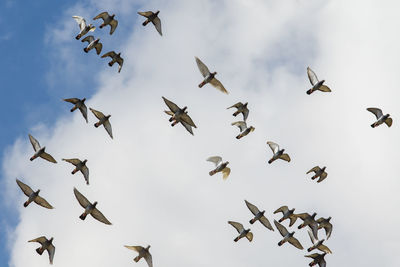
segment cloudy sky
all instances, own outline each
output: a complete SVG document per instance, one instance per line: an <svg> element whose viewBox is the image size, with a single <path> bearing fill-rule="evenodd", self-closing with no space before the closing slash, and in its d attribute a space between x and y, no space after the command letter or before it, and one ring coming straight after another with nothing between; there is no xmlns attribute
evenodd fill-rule
<svg viewBox="0 0 400 267"><path fill-rule="evenodd" d="M0 107L3 115L1 187L3 191L1 205L0 260L10 266L48 266L47 255L40 256L35 252L36 244L26 242L41 235L53 237L56 248L54 266L146 266L145 262L134 263L135 252L125 249L123 245L151 245L154 266L308 266L307 253L289 245L277 246L281 238L277 231L271 232L258 223L250 225L251 214L244 203L245 199L262 209L270 221L281 218L272 211L285 204L299 212L316 212L318 217L332 217L333 233L326 243L334 253L325 257L329 266L399 266L400 235L397 230L400 220L397 210L399 201L398 161L400 157L398 92L400 59L398 31L400 24L397 1L344 1L190 0L165 0L135 1L125 0L37 1L23 4L13 0L1 2L0 47L3 51L2 77L5 100ZM108 27L92 33L103 41L103 53L112 50L120 52L125 60L121 74L92 51L87 54L82 51L84 44L74 39L79 27L70 16L79 15L98 26L92 18L102 11L114 12L120 24L111 37ZM69 113L71 106L60 99L72 97L87 98L86 104L111 116L114 138L110 139L102 127L94 128L95 117L90 113L88 125L78 112ZM188 110L197 127L191 137L180 124L170 128L162 95ZM227 107L239 101L247 102L250 109L248 123L257 129L241 140L234 139L239 130L229 124L238 120ZM74 186L91 201L98 201L98 207L114 225L108 226L89 217L83 222L78 217L83 211L73 195ZM26 198L14 182L16 177L40 192L56 209L47 210L33 204L25 209L22 205ZM207 64L229 91L226 96L209 85L197 88L202 79L194 59L195 55ZM332 93L317 92L309 96L304 92L311 87L305 72L308 65L332 88ZM230 162L231 176L224 182L220 175L208 176L213 165L205 159L218 154ZM57 159L58 165L40 159L30 162L33 151L28 139L29 132ZM373 115L366 111L366 107L380 107L395 119L390 130L385 124L372 130ZM90 171L90 186L86 185L81 174L70 175L73 167L61 158L85 158ZM152 25L142 26L143 19L136 11L159 10L164 34L160 37ZM267 165L271 152L265 142L269 140L276 142L293 158L291 162L278 161ZM232 242L237 233L227 220L239 221L254 232L254 241ZM319 185L304 173L316 165L327 166L328 178ZM306 232L292 228L305 248L311 245Z"/></svg>

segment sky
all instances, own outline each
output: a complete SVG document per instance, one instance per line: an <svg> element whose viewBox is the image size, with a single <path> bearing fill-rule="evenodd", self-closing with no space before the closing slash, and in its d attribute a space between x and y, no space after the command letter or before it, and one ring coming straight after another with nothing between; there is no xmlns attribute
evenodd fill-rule
<svg viewBox="0 0 400 267"><path fill-rule="evenodd" d="M400 216L396 211L400 198L398 191L399 128L397 124L400 53L396 33L400 26L397 1L303 1L227 0L165 1L93 0L23 3L10 0L1 2L0 46L5 52L1 69L6 100L0 107L3 114L1 187L3 191L1 204L0 259L7 266L47 266L47 255L39 256L34 250L38 245L26 242L41 235L53 237L56 248L54 266L146 266L146 262L132 262L137 253L126 249L124 245L151 245L154 266L306 266L310 261L303 255L308 254L289 245L277 246L281 238L278 232L268 230L258 223L250 225L251 214L244 203L245 199L259 207L271 222L279 217L272 212L284 204L298 212L317 213L317 217L332 217L333 232L326 244L334 253L325 257L328 266L399 266L400 235L396 230L400 222ZM108 27L93 32L103 43L103 53L113 50L121 52L125 62L120 73L92 51L87 54L82 51L84 44L74 38L79 31L72 15L80 15L98 27L100 23L91 19L103 10L116 15L120 25L110 37ZM102 127L94 128L95 118L91 113L87 125L79 112L69 113L71 105L61 100L70 97L87 98L86 105L111 115L114 139L110 139ZM162 96L187 109L197 126L192 137L181 125L170 127ZM109 227L89 217L83 222L78 217L83 211L73 195L74 186L91 201L98 201L98 207L113 224ZM233 109L225 109L239 101L248 102L250 112L247 122L256 130L240 140L234 139L239 130L230 124L239 119L232 116ZM33 204L25 209L22 205L26 198L14 182L16 177L40 192L56 209L48 210ZM216 75L230 93L225 95L208 85L198 89L202 77L194 61L198 56ZM230 162L231 174L225 182L219 174L211 177L207 174L214 166L205 159L218 155ZM59 163L53 164L40 159L29 161L33 152L27 133L32 134ZM333 90L329 93L316 92L309 96L305 93L310 86L306 73L307 65ZM90 185L86 185L81 174L71 175L73 167L61 158L89 159ZM164 34L161 38L151 24L142 27L143 18L136 11L159 10ZM374 116L365 109L369 107L379 107L393 116L393 127L382 125L372 130ZM291 156L292 162L277 161L268 165L271 153L266 141L275 141ZM236 230L228 224L230 220L242 223L255 234L251 243L244 239L235 244ZM305 173L316 165L327 166L328 177L319 185ZM306 232L293 227L295 235L306 249L311 243ZM21 16L12 25L7 21ZM326 238L322 230L319 238Z"/></svg>

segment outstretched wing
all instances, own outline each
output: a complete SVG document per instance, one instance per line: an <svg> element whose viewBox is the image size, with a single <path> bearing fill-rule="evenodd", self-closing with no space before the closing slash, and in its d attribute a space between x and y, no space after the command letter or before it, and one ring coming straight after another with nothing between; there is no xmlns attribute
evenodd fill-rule
<svg viewBox="0 0 400 267"><path fill-rule="evenodd" d="M144 12L137 12L138 14L147 18L151 16L153 14L155 14L151 11L148 11Z"/></svg>
<svg viewBox="0 0 400 267"><path fill-rule="evenodd" d="M257 207L246 200L245 201L246 205L250 211L251 211L253 215L256 215L260 212L258 208Z"/></svg>
<svg viewBox="0 0 400 267"><path fill-rule="evenodd" d="M279 212L285 213L286 212L289 210L287 206L282 206L279 208L275 211L274 210L274 214L278 213Z"/></svg>
<svg viewBox="0 0 400 267"><path fill-rule="evenodd" d="M228 177L231 171L232 170L228 167L225 167L222 171L223 176L223 180L226 180Z"/></svg>
<svg viewBox="0 0 400 267"><path fill-rule="evenodd" d="M83 40L82 38L81 42L88 42L89 44L93 42L95 40L94 36L90 35L86 36Z"/></svg>
<svg viewBox="0 0 400 267"><path fill-rule="evenodd" d="M327 173L325 172L323 172L317 182L318 182L318 183L323 181L327 176Z"/></svg>
<svg viewBox="0 0 400 267"><path fill-rule="evenodd" d="M315 173L319 171L320 171L320 167L318 166L316 166L314 167L307 172L306 174L310 174L308 173L313 172Z"/></svg>
<svg viewBox="0 0 400 267"><path fill-rule="evenodd" d="M101 52L103 46L102 43L98 42L100 43L97 43L95 47L97 55L99 55Z"/></svg>
<svg viewBox="0 0 400 267"><path fill-rule="evenodd" d="M57 161L49 154L45 152L44 152L40 154L40 157L48 161L53 163L57 163Z"/></svg>
<svg viewBox="0 0 400 267"><path fill-rule="evenodd" d="M80 100L81 99L75 98L71 98L67 99L63 99L64 101L74 104L78 103Z"/></svg>
<svg viewBox="0 0 400 267"><path fill-rule="evenodd" d="M45 199L39 196L37 196L34 200L34 202L41 206L46 208L49 209L53 209L53 206L48 203Z"/></svg>
<svg viewBox="0 0 400 267"><path fill-rule="evenodd" d="M243 225L240 223L232 221L228 221L228 223L234 227L238 232L239 233L241 233L244 229Z"/></svg>
<svg viewBox="0 0 400 267"><path fill-rule="evenodd" d="M79 108L80 111L82 115L85 119L88 124L87 112L87 108L85 104L83 103Z"/></svg>
<svg viewBox="0 0 400 267"><path fill-rule="evenodd" d="M267 143L271 149L274 154L278 152L279 150L279 145L273 142L269 141L267 141Z"/></svg>
<svg viewBox="0 0 400 267"><path fill-rule="evenodd" d="M281 224L275 220L274 219L274 223L276 227L282 236L284 237L289 234L288 233L288 232L286 228Z"/></svg>
<svg viewBox="0 0 400 267"><path fill-rule="evenodd" d="M124 247L129 248L127 249L133 250L139 253L144 249L142 246L130 246L124 245Z"/></svg>
<svg viewBox="0 0 400 267"><path fill-rule="evenodd" d="M259 220L264 226L270 230L274 231L274 230L271 224L268 219L264 216L262 216Z"/></svg>
<svg viewBox="0 0 400 267"><path fill-rule="evenodd" d="M116 55L115 51L111 51L109 52L108 52L102 55L101 58L109 57L114 58L117 54Z"/></svg>
<svg viewBox="0 0 400 267"><path fill-rule="evenodd" d="M311 230L309 229L307 229L308 234L313 245L317 243L318 241L314 236Z"/></svg>
<svg viewBox="0 0 400 267"><path fill-rule="evenodd" d="M288 240L288 242L297 248L301 250L303 249L303 247L299 241L299 240L293 237L290 237Z"/></svg>
<svg viewBox="0 0 400 267"><path fill-rule="evenodd" d="M106 116L101 112L91 108L89 108L96 117L96 118L100 120L104 118Z"/></svg>
<svg viewBox="0 0 400 267"><path fill-rule="evenodd" d="M119 57L119 59L118 57L116 61L119 65L118 72L119 74L121 70L124 62L123 58Z"/></svg>
<svg viewBox="0 0 400 267"><path fill-rule="evenodd" d="M74 165L75 166L76 166L81 162L80 160L76 158L71 158L73 159L62 159L62 160L70 163Z"/></svg>
<svg viewBox="0 0 400 267"><path fill-rule="evenodd" d="M107 218L96 208L94 208L91 213L91 214L95 219L108 225L111 225L111 221L110 223Z"/></svg>
<svg viewBox="0 0 400 267"><path fill-rule="evenodd" d="M324 85L322 85L317 89L323 92L331 92L331 90L328 86Z"/></svg>
<svg viewBox="0 0 400 267"><path fill-rule="evenodd" d="M37 242L41 244L45 243L47 240L48 239L44 236L40 236L42 237L39 237L35 239L30 240L27 242Z"/></svg>
<svg viewBox="0 0 400 267"><path fill-rule="evenodd" d="M74 194L79 203L82 207L86 209L87 206L91 204L85 196L83 196L74 186Z"/></svg>
<svg viewBox="0 0 400 267"><path fill-rule="evenodd" d="M210 73L209 69L208 68L199 58L195 57L196 62L198 67L200 71L203 76L204 77L208 76Z"/></svg>
<svg viewBox="0 0 400 267"><path fill-rule="evenodd" d="M388 127L391 127L392 123L392 118L388 117L390 118L387 118L385 121L385 125L386 123Z"/></svg>
<svg viewBox="0 0 400 267"><path fill-rule="evenodd" d="M219 156L214 156L210 157L206 160L212 162L213 162L217 167L219 163L222 162L222 158Z"/></svg>
<svg viewBox="0 0 400 267"><path fill-rule="evenodd" d="M113 139L112 129L111 124L109 121L110 120L106 120L103 125L110 137Z"/></svg>
<svg viewBox="0 0 400 267"><path fill-rule="evenodd" d="M247 129L247 125L246 122L242 121L236 121L238 122L233 122L231 125L239 127L240 131L241 132L242 132Z"/></svg>
<svg viewBox="0 0 400 267"><path fill-rule="evenodd" d="M146 253L144 257L144 258L146 261L149 267L153 267L152 259L152 255L150 253Z"/></svg>
<svg viewBox="0 0 400 267"><path fill-rule="evenodd" d="M282 154L280 157L280 159L284 160L288 162L292 161L291 160L289 155L285 153L286 154Z"/></svg>
<svg viewBox="0 0 400 267"><path fill-rule="evenodd" d="M181 115L181 120L194 127L197 128L197 127L192 120L190 116L186 113L185 113Z"/></svg>
<svg viewBox="0 0 400 267"><path fill-rule="evenodd" d="M234 107L238 109L239 108L243 106L243 103L241 102L239 102L227 108L228 109L233 108Z"/></svg>
<svg viewBox="0 0 400 267"><path fill-rule="evenodd" d="M318 79L316 75L313 70L311 70L308 66L307 68L307 74L310 81L310 82L313 86L318 83L319 80Z"/></svg>
<svg viewBox="0 0 400 267"><path fill-rule="evenodd" d="M88 186L89 184L89 169L85 166L83 166L81 170L82 173L84 177L87 184Z"/></svg>
<svg viewBox="0 0 400 267"><path fill-rule="evenodd" d="M28 133L29 137L29 138L35 152L36 152L41 149L41 147L39 143L34 137L29 134Z"/></svg>
<svg viewBox="0 0 400 267"><path fill-rule="evenodd" d="M181 123L190 134L194 135L192 128L193 127L184 121L181 121Z"/></svg>
<svg viewBox="0 0 400 267"><path fill-rule="evenodd" d="M21 189L25 195L29 197L34 191L27 185L20 181L21 180L16 179L16 181L18 185Z"/></svg>
<svg viewBox="0 0 400 267"><path fill-rule="evenodd" d="M160 35L162 36L161 20L157 17L155 17L152 21L153 24Z"/></svg>
<svg viewBox="0 0 400 267"><path fill-rule="evenodd" d="M163 99L165 103L171 111L175 113L179 111L180 109L176 104L162 96Z"/></svg>
<svg viewBox="0 0 400 267"><path fill-rule="evenodd" d="M118 25L118 21L114 19L110 22L110 27L111 27L110 31L110 35L112 35Z"/></svg>
<svg viewBox="0 0 400 267"><path fill-rule="evenodd" d="M109 14L107 12L103 12L99 14L95 17L92 19L95 20L101 18L104 20L109 17Z"/></svg>
<svg viewBox="0 0 400 267"><path fill-rule="evenodd" d="M228 91L227 91L219 80L215 78L213 78L210 82L210 84L216 88L217 89L226 94L228 94Z"/></svg>
<svg viewBox="0 0 400 267"><path fill-rule="evenodd" d="M367 111L369 111L375 115L378 120L381 116L383 116L382 110L378 108L367 108Z"/></svg>
<svg viewBox="0 0 400 267"><path fill-rule="evenodd" d="M50 264L53 264L53 261L55 253L55 249L54 245L51 244L47 249L49 256Z"/></svg>
<svg viewBox="0 0 400 267"><path fill-rule="evenodd" d="M81 31L82 30L86 27L86 22L84 18L80 16L72 16L79 25Z"/></svg>

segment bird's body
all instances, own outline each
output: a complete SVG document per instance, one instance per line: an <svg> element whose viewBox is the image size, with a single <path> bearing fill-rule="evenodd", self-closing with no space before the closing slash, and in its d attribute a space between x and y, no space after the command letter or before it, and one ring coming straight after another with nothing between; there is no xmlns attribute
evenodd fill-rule
<svg viewBox="0 0 400 267"><path fill-rule="evenodd" d="M327 254L325 253L322 254L314 253L310 255L305 255L305 257L308 257L313 259L313 260L310 264L309 262L309 266L313 266L317 264L320 266L318 267L326 267L326 262L324 258L324 256Z"/></svg>
<svg viewBox="0 0 400 267"><path fill-rule="evenodd" d="M305 226L309 226L310 227L315 238L316 239L318 239L318 224L315 220L316 213L314 213L311 215L310 215L307 213L303 213L299 214L296 214L297 217L303 220L303 223L298 226L298 229L301 229L305 227Z"/></svg>
<svg viewBox="0 0 400 267"><path fill-rule="evenodd" d="M308 247L307 251L310 252L315 249L317 249L323 252L328 253L332 253L330 249L325 245L323 244L324 240L324 239L319 240L314 237L313 233L309 230L308 229L308 234L313 245L309 248Z"/></svg>

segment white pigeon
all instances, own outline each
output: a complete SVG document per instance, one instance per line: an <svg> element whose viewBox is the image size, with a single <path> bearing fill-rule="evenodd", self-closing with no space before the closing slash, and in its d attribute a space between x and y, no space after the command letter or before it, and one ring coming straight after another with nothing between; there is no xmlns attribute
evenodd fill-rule
<svg viewBox="0 0 400 267"><path fill-rule="evenodd" d="M86 22L86 21L83 17L79 16L72 16L78 24L80 28L80 32L79 33L75 38L78 40L83 36L89 32L91 32L95 30L97 28L91 24L87 25Z"/></svg>
<svg viewBox="0 0 400 267"><path fill-rule="evenodd" d="M371 125L372 128L374 128L384 123L389 127L391 127L393 120L392 122L392 118L390 118L390 114L383 115L383 113L381 109L377 108L367 108L367 110L374 114L376 117L377 121L372 124Z"/></svg>

